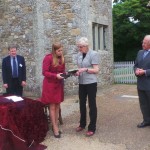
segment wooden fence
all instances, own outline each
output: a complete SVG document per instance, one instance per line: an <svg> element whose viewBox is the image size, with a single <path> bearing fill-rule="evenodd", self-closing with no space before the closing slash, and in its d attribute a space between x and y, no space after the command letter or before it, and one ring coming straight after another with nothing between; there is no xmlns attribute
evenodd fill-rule
<svg viewBox="0 0 150 150"><path fill-rule="evenodd" d="M134 61L128 61L126 62L115 62L114 65L114 77L115 83L120 83L129 84L133 84L137 82L137 80L135 76L133 71Z"/></svg>

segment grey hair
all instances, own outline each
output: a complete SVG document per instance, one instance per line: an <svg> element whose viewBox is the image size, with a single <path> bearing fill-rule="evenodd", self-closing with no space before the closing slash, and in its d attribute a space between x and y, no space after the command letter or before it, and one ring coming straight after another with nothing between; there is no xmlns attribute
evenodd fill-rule
<svg viewBox="0 0 150 150"><path fill-rule="evenodd" d="M81 45L88 46L89 44L89 42L87 38L86 37L82 37L77 41L77 45Z"/></svg>
<svg viewBox="0 0 150 150"><path fill-rule="evenodd" d="M150 35L146 35L145 38L149 38L150 40Z"/></svg>
<svg viewBox="0 0 150 150"><path fill-rule="evenodd" d="M144 38L148 39L148 43L150 46L150 35L147 35L143 38L146 39Z"/></svg>

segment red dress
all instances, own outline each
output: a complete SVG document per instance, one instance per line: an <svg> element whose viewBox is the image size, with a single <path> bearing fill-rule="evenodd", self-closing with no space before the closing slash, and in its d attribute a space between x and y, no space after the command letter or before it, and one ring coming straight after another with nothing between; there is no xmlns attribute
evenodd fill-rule
<svg viewBox="0 0 150 150"><path fill-rule="evenodd" d="M64 82L63 78L61 81L61 79L57 79L56 75L59 73L64 73L65 71L65 64L61 64L55 67L52 65L53 59L53 58L52 54L47 54L49 55L46 55L43 61L42 74L43 72L44 77L43 81L42 94L41 101L46 104L53 103L59 103L63 101L64 99Z"/></svg>

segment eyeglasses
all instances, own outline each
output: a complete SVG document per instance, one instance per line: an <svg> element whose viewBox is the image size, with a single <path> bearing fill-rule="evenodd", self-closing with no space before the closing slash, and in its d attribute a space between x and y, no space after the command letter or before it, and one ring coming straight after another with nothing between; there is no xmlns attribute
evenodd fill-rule
<svg viewBox="0 0 150 150"><path fill-rule="evenodd" d="M87 47L84 45L82 46L76 46L79 48Z"/></svg>

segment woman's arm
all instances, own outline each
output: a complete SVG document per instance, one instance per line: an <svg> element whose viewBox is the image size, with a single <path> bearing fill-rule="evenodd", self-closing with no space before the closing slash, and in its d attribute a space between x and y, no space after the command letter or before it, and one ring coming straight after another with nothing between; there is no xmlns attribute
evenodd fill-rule
<svg viewBox="0 0 150 150"><path fill-rule="evenodd" d="M78 73L87 72L87 73L96 74L99 72L99 66L100 65L96 64L91 66L94 66L91 68L79 68Z"/></svg>
<svg viewBox="0 0 150 150"><path fill-rule="evenodd" d="M50 68L52 64L51 60L52 58L48 55L46 56L45 57L43 61L42 72L43 76L47 77L56 78L57 78L57 74L55 73L50 72Z"/></svg>

